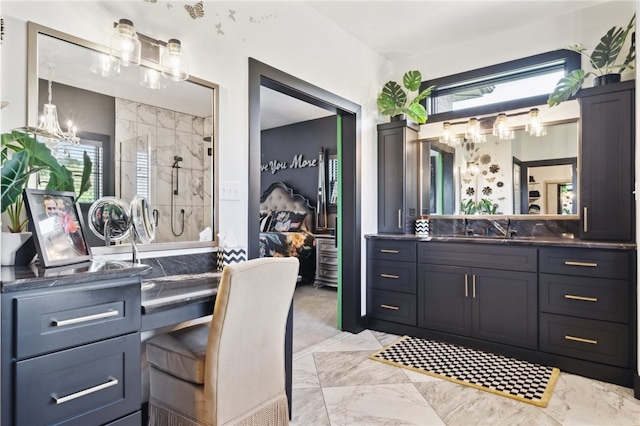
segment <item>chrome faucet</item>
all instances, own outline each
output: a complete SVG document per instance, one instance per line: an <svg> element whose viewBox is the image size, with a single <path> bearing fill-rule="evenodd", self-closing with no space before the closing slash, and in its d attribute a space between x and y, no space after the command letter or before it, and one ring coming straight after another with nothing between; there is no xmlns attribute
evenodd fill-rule
<svg viewBox="0 0 640 426"><path fill-rule="evenodd" d="M471 227L472 223L469 219L465 218L465 236L473 236L474 234L473 228L472 225Z"/></svg>
<svg viewBox="0 0 640 426"><path fill-rule="evenodd" d="M514 229L512 223L511 219L509 217L508 221L507 232L507 237L510 238L514 238L517 234L517 229Z"/></svg>

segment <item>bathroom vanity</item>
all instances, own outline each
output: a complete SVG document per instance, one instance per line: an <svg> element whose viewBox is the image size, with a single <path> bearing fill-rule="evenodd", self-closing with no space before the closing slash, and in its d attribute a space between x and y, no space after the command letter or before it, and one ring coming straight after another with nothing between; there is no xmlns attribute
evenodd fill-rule
<svg viewBox="0 0 640 426"><path fill-rule="evenodd" d="M422 239L411 235L367 235L367 307L369 328L386 332L436 339L557 367L565 371L633 388L636 361L635 244L590 242L558 237L534 238L493 238L481 236L436 236Z"/></svg>

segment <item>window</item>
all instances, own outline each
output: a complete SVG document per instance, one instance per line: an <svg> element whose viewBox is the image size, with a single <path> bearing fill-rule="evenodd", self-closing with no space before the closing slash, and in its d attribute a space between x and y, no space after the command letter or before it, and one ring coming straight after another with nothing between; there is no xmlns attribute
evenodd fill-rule
<svg viewBox="0 0 640 426"><path fill-rule="evenodd" d="M558 80L573 70L581 67L580 54L569 50L560 50L508 62L433 80L421 82L421 90L433 85L437 86L425 101L430 120L437 121L488 114L545 104L548 96L553 90Z"/></svg>

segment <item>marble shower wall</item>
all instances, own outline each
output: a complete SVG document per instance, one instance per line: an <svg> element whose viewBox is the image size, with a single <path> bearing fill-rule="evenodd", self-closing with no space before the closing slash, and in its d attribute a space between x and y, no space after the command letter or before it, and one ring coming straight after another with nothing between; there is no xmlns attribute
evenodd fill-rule
<svg viewBox="0 0 640 426"><path fill-rule="evenodd" d="M157 209L159 213L159 222L156 232L155 242L190 241L198 240L200 231L211 225L211 172L212 158L208 154L208 148L213 149L213 143L203 141L204 137L212 134L212 117L198 117L116 97L116 195L128 202L139 191L135 187L137 167L130 152L142 151L146 140L149 147L151 162L149 185L149 202L152 209ZM176 169L172 167L174 163L174 156L180 156L184 160L179 163L178 178L178 195L173 194L176 184ZM129 144L137 144L136 151ZM184 209L184 222L182 218L181 209Z"/></svg>

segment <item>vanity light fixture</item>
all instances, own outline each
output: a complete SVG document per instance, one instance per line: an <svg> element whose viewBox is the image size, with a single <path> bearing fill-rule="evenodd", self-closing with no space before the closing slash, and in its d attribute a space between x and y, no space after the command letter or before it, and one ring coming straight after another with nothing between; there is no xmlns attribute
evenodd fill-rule
<svg viewBox="0 0 640 426"><path fill-rule="evenodd" d="M123 66L136 66L140 65L141 59L141 44L134 29L133 22L127 19L120 19L118 23L115 27L114 33L111 38L110 49L110 54L113 59L118 61Z"/></svg>
<svg viewBox="0 0 640 426"><path fill-rule="evenodd" d="M439 139L441 143L448 145L453 147L458 142L458 138L453 134L450 122L444 122L443 125L443 132Z"/></svg>
<svg viewBox="0 0 640 426"><path fill-rule="evenodd" d="M177 39L169 39L165 47L165 50L161 58L162 74L164 77L174 81L183 81L189 78L188 63L182 47L181 42Z"/></svg>
<svg viewBox="0 0 640 426"><path fill-rule="evenodd" d="M92 63L90 69L92 72L103 77L117 77L120 73L120 60L115 60L109 55L103 53L95 52L92 55Z"/></svg>
<svg viewBox="0 0 640 426"><path fill-rule="evenodd" d="M51 137L42 135L38 137L53 150L57 152L57 144L61 141L76 144L81 140L76 136L77 128L73 124L71 120L67 121L68 131L66 132L62 131L59 124L56 105L52 104L52 80L49 78L48 85L48 103L44 104L43 111L38 128L38 129L46 132L51 135Z"/></svg>
<svg viewBox="0 0 640 426"><path fill-rule="evenodd" d="M471 142L476 143L481 143L486 141L486 136L481 133L481 128L479 120L474 117L469 119L466 130L465 135L465 139Z"/></svg>
<svg viewBox="0 0 640 426"><path fill-rule="evenodd" d="M164 79L162 76L161 72L154 69L148 68L140 68L140 84L145 87L151 89L162 89L166 87Z"/></svg>
<svg viewBox="0 0 640 426"><path fill-rule="evenodd" d="M514 139L515 135L514 131L510 129L508 122L508 116L504 113L500 113L496 118L493 125L493 135L498 137L499 140L510 140Z"/></svg>
<svg viewBox="0 0 640 426"><path fill-rule="evenodd" d="M525 126L525 132L532 136L538 137L546 135L546 128L543 121L538 108L533 108L529 111Z"/></svg>

